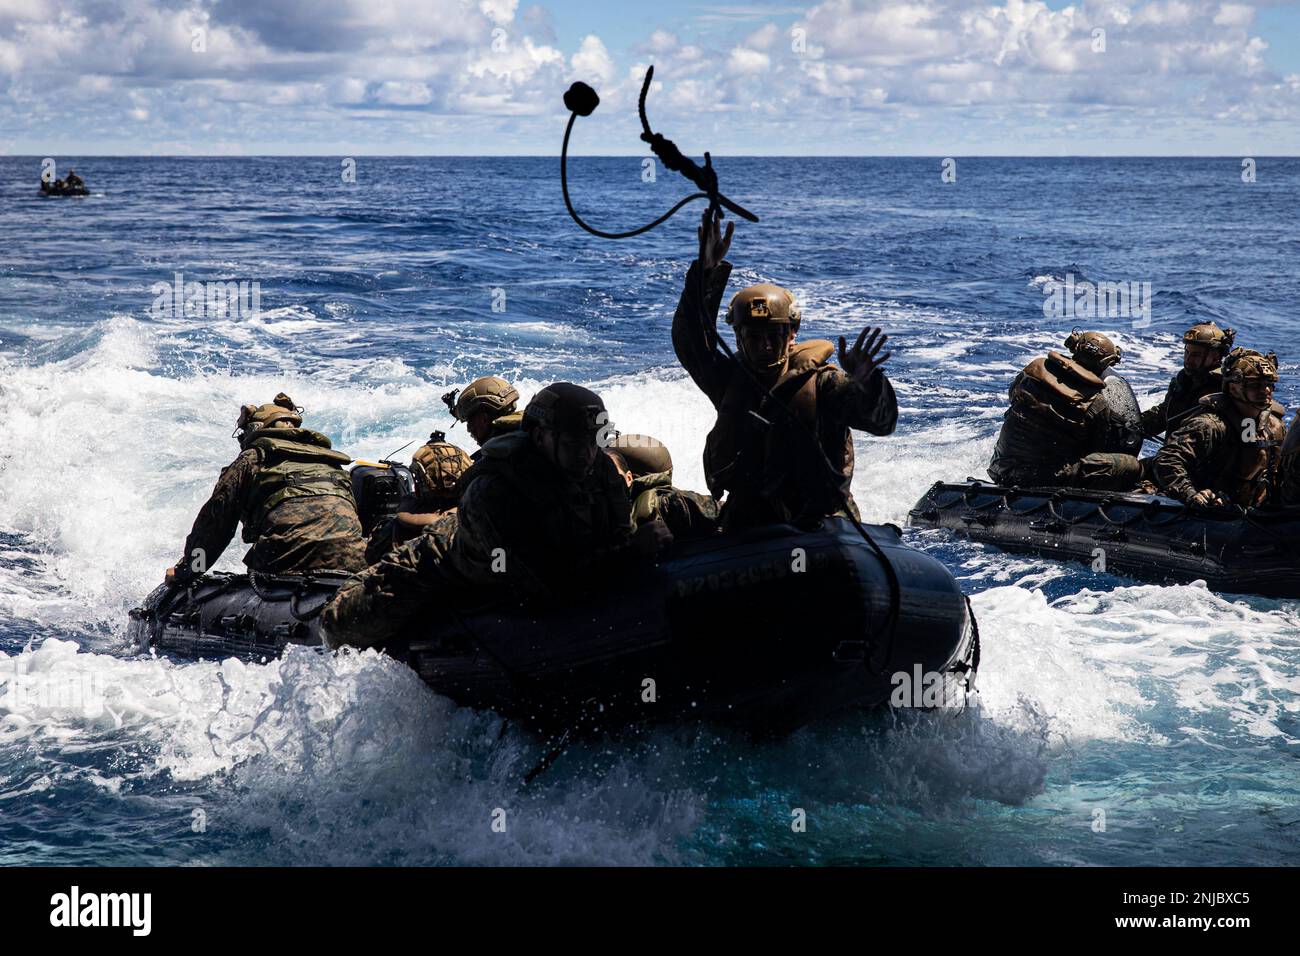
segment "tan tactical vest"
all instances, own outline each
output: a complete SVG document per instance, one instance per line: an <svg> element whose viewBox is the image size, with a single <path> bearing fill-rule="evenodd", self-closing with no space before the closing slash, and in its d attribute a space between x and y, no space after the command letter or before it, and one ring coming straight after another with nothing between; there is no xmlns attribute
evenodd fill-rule
<svg viewBox="0 0 1300 956"><path fill-rule="evenodd" d="M1286 408L1275 401L1259 430L1255 442L1241 441L1226 478L1226 490L1230 500L1244 507L1255 507L1263 504L1276 484L1282 446L1287 436L1283 421ZM1233 426L1231 413L1218 408L1231 430ZM1242 434L1238 425L1238 435Z"/></svg>
<svg viewBox="0 0 1300 956"><path fill-rule="evenodd" d="M808 462L807 437L792 432L798 430L785 413L767 408L768 399L757 390L744 370L736 367L718 408L717 421L706 439L704 462L707 486L715 498L742 485L755 486L765 494L776 494L783 483L802 467L821 469L820 464ZM833 466L845 476L845 488L852 475L854 458L852 439L846 428L834 436L824 429L817 413L817 377L835 351L829 340L810 340L791 347L787 369L769 391L793 414L793 418L818 440ZM751 415L752 411L771 424L767 426ZM820 487L819 482L808 489L809 493Z"/></svg>
<svg viewBox="0 0 1300 956"><path fill-rule="evenodd" d="M352 461L350 456L331 449L329 438L306 428L268 430L260 435L256 431L242 447L257 449L260 461L252 492L245 502L241 517L246 540L255 541L271 512L281 503L290 499L321 496L333 496L345 499L355 512L356 507L350 477L342 467Z"/></svg>
<svg viewBox="0 0 1300 956"><path fill-rule="evenodd" d="M1102 379L1071 358L1050 350L1046 357L1037 358L1026 367L1011 396L1011 404L1019 414L1050 430L1078 440L1087 436L1087 412L1092 402L1105 386Z"/></svg>
<svg viewBox="0 0 1300 956"><path fill-rule="evenodd" d="M491 422L491 437L497 437L520 430L523 416L521 412L515 412L500 416Z"/></svg>

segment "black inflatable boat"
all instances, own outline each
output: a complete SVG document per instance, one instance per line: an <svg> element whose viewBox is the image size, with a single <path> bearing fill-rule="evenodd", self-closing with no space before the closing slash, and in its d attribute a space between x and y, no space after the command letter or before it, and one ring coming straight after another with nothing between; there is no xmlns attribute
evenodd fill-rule
<svg viewBox="0 0 1300 956"><path fill-rule="evenodd" d="M893 526L867 526L881 551L877 553L844 519L829 519L816 531L774 526L677 546L657 564L562 609L503 604L456 608L428 617L441 623L408 636L407 661L433 689L465 705L487 708L545 729L578 723L604 726L698 718L740 724L754 730L776 732L793 729L829 712L884 703L903 686L920 696L919 680L943 688L942 697L908 698L921 706L960 706L978 663L978 635L967 602L947 569L933 558L904 546ZM184 587L161 585L130 616L129 634L139 648L190 657L271 658L289 644L319 644L318 611L340 585L343 576L325 574L306 579L210 574Z"/></svg>
<svg viewBox="0 0 1300 956"><path fill-rule="evenodd" d="M42 181L40 185L40 194L53 197L74 196L84 196L89 195L89 191L84 185L80 186L69 187L65 185L57 187L46 182Z"/></svg>
<svg viewBox="0 0 1300 956"><path fill-rule="evenodd" d="M911 527L948 529L971 540L992 544L1007 551L1084 562L1093 567L1156 583L1186 583L1202 579L1215 591L1285 598L1300 598L1300 508L1244 510L1238 507L1192 508L1162 496L1097 492L1075 489L1010 488L971 479L962 484L935 483L909 513Z"/></svg>

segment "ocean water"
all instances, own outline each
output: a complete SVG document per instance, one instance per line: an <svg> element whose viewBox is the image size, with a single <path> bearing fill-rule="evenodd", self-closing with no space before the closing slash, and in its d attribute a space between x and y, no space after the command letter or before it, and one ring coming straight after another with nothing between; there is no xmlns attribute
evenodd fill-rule
<svg viewBox="0 0 1300 956"><path fill-rule="evenodd" d="M909 540L947 562L972 598L985 637L978 706L958 717L849 716L761 745L708 728L667 729L573 748L530 789L518 784L542 746L490 714L455 707L385 657L300 650L262 664L141 657L124 645L126 615L175 559L193 516L237 448L230 436L239 405L288 391L315 426L359 458L383 455L450 423L438 396L482 373L506 374L527 397L547 382L567 378L600 390L620 428L658 435L673 451L679 484L702 490L700 458L711 410L673 360L668 325L694 245L698 203L652 234L615 243L590 238L564 215L555 158L356 159L356 183L342 182L340 159L159 159L68 157L93 190L87 199L38 198L39 157L0 157L0 864L237 864L388 863L551 864L1271 864L1300 862L1300 605L1147 584L912 531ZM1236 326L1240 343L1282 354L1281 401L1296 399L1300 160L1260 159L1254 184L1234 159L960 159L951 184L935 159L717 159L724 190L763 218L737 227L734 286L767 278L798 289L806 301L804 337L834 337L876 323L889 331L902 416L894 437L859 437L854 492L868 520L900 522L930 482L983 474L1013 373L1080 323L1105 330L1125 349L1121 368L1150 405L1179 364L1181 330L1203 317ZM644 183L640 157L576 160L571 179L578 209L606 230L641 225L685 193L670 173ZM1044 285L1063 278L1152 283L1151 316L1097 319L1045 316ZM178 272L188 281L258 282L260 315L169 315L154 302ZM218 567L235 570L242 548L233 545ZM792 831L793 810L807 812L807 832Z"/></svg>

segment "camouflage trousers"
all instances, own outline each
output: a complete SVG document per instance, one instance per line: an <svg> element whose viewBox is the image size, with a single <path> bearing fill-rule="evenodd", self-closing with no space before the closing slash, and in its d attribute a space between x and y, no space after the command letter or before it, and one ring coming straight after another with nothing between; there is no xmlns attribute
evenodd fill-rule
<svg viewBox="0 0 1300 956"><path fill-rule="evenodd" d="M1029 469L1004 470L997 479L1000 484L1027 487L1069 487L1096 490L1127 491L1135 489L1143 478L1143 466L1135 456L1121 453L1092 453L1053 471Z"/></svg>
<svg viewBox="0 0 1300 956"><path fill-rule="evenodd" d="M449 585L438 568L444 552L437 534L422 534L384 555L378 562L350 578L324 607L320 617L321 636L326 646L332 649L345 645L360 648L389 648L401 643L401 636L415 619L437 607L449 592Z"/></svg>
<svg viewBox="0 0 1300 956"><path fill-rule="evenodd" d="M1057 483L1070 487L1101 490L1126 491L1134 489L1142 480L1143 468L1136 456L1120 453L1095 453L1084 457L1058 470L1055 476Z"/></svg>

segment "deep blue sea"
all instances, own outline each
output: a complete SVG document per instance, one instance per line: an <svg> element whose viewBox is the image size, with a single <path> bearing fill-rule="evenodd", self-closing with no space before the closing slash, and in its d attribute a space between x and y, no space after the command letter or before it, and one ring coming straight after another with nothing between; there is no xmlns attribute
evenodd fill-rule
<svg viewBox="0 0 1300 956"><path fill-rule="evenodd" d="M456 708L395 662L373 654L332 657L305 649L263 664L139 657L125 645L126 615L175 560L193 517L237 447L231 436L239 406L287 391L315 426L357 457L376 457L451 425L438 396L484 372L513 378L526 398L547 382L569 378L601 391L619 428L656 435L671 446L679 484L703 490L700 456L712 411L674 362L668 326L695 243L698 203L653 233L614 243L583 234L563 212L556 158L356 158L356 183L344 183L339 158L67 158L92 188L86 199L39 198L40 157L0 158L0 864L1130 864L1275 864L1300 862L1300 604L1160 587L909 530L909 540L945 561L972 596L985 639L978 706L958 717L847 717L763 744L696 727L574 748L527 791L518 782L542 747L490 714ZM1182 330L1200 318L1236 326L1241 344L1282 354L1281 401L1297 400L1300 159L1259 159L1256 182L1242 182L1240 159L961 159L947 184L938 159L717 158L723 189L763 218L736 229L733 287L766 279L796 288L805 300L804 337L832 337L878 323L889 331L902 417L893 437L859 437L854 493L868 520L898 522L932 481L984 474L1011 377L1032 356L1059 345L1076 321L1044 315L1044 286L1061 279L1152 283L1151 318L1078 319L1115 337L1144 406L1155 401L1180 361ZM579 210L603 229L631 228L658 215L687 190L671 173L643 182L641 157L575 160L571 180ZM169 315L154 302L178 272L186 282L258 282L260 314ZM792 809L807 812L807 833L791 830ZM507 832L491 830L495 809L507 810ZM237 544L218 567L240 568Z"/></svg>

